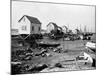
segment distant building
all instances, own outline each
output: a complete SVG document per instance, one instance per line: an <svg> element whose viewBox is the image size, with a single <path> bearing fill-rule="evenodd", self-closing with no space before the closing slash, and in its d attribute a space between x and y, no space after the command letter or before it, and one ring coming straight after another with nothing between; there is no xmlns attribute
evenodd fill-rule
<svg viewBox="0 0 100 75"><path fill-rule="evenodd" d="M57 26L58 27L56 23L50 22L47 26L47 33L49 33L53 30L57 30Z"/></svg>
<svg viewBox="0 0 100 75"><path fill-rule="evenodd" d="M50 33L53 29L55 31L59 30L62 31L62 28L56 25L58 24L51 22L47 25L47 33Z"/></svg>
<svg viewBox="0 0 100 75"><path fill-rule="evenodd" d="M18 29L11 29L11 35L18 35L19 33L18 34Z"/></svg>
<svg viewBox="0 0 100 75"><path fill-rule="evenodd" d="M62 32L67 33L68 32L68 28L65 26L62 27Z"/></svg>
<svg viewBox="0 0 100 75"><path fill-rule="evenodd" d="M26 15L25 15L18 21L19 23L19 34L40 34L41 32L41 23L37 18Z"/></svg>

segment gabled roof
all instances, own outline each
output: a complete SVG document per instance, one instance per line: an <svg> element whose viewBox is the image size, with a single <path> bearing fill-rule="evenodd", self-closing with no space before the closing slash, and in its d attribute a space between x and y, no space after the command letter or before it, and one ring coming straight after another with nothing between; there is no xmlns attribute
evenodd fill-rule
<svg viewBox="0 0 100 75"><path fill-rule="evenodd" d="M64 25L62 28L68 29L67 26Z"/></svg>
<svg viewBox="0 0 100 75"><path fill-rule="evenodd" d="M50 26L48 25L53 24L55 26L53 27L58 27L56 23L51 22L46 26Z"/></svg>
<svg viewBox="0 0 100 75"><path fill-rule="evenodd" d="M57 23L51 22L46 26L48 27L51 23L55 28L59 29L58 28L61 30L63 29L56 24Z"/></svg>
<svg viewBox="0 0 100 75"><path fill-rule="evenodd" d="M30 22L33 23L37 24L41 24L41 22L36 18L31 16L25 15L17 22L19 22L25 17L27 17Z"/></svg>
<svg viewBox="0 0 100 75"><path fill-rule="evenodd" d="M53 24L55 28L58 28L62 30L63 29L56 24L57 23L51 22L46 26L50 26L48 25Z"/></svg>

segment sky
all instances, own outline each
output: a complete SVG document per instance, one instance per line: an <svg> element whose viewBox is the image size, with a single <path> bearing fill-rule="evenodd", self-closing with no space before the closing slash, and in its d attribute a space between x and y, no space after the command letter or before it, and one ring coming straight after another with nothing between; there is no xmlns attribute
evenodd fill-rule
<svg viewBox="0 0 100 75"><path fill-rule="evenodd" d="M80 29L81 27L82 31L84 31L84 27L86 26L86 30L90 32L93 31L91 32L95 32L95 6L89 6L77 5L61 4L44 3L30 2L24 2L16 1L12 1L12 19L11 26L12 28L16 28L17 30L18 26L18 21L23 15L27 15L35 17L39 19L39 20L42 24L42 29L46 29L46 27L49 22L53 22L57 24L57 25L61 27L65 25L66 26L70 29L73 30L77 29L76 28Z"/></svg>

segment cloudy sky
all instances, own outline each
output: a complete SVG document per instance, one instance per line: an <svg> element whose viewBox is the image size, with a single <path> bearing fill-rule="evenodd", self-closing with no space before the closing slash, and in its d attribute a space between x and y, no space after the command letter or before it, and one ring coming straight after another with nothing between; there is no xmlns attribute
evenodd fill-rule
<svg viewBox="0 0 100 75"><path fill-rule="evenodd" d="M53 22L57 24L57 25L62 27L62 26L66 25L70 29L75 30L73 29L80 28L80 26L83 31L85 26L86 26L87 31L90 31L95 32L95 7L93 6L72 5L66 4L56 4L44 3L28 2L24 2L12 1L12 24L11 22L12 28L18 28L18 21L23 15L27 15L35 17L39 19L42 23L42 29L46 29L46 25L50 22Z"/></svg>

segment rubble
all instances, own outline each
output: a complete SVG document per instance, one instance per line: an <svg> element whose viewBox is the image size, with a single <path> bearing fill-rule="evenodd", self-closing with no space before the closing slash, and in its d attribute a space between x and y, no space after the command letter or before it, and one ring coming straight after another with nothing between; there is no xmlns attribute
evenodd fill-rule
<svg viewBox="0 0 100 75"><path fill-rule="evenodd" d="M92 42L87 42L86 45L85 45L87 50L92 50L90 51L96 52L96 43Z"/></svg>
<svg viewBox="0 0 100 75"><path fill-rule="evenodd" d="M28 45L26 48L25 44L22 46L21 46L17 44L16 48L15 45L13 49L12 47L12 56L11 54L12 58L11 61L12 73L20 74L27 73L45 72L63 71L76 70L84 69L86 68L88 69L96 66L95 64L96 60L91 57L88 53L84 53L84 52L83 50L83 54L82 56L81 52L79 56L79 52L75 51L73 52L72 53L70 49L63 50L63 47L62 46L52 47L53 46L45 47L38 46L36 47L32 47ZM83 65L88 65L91 64L89 68L89 66L83 67ZM31 44L33 44L32 42ZM14 69L16 70L13 70Z"/></svg>

